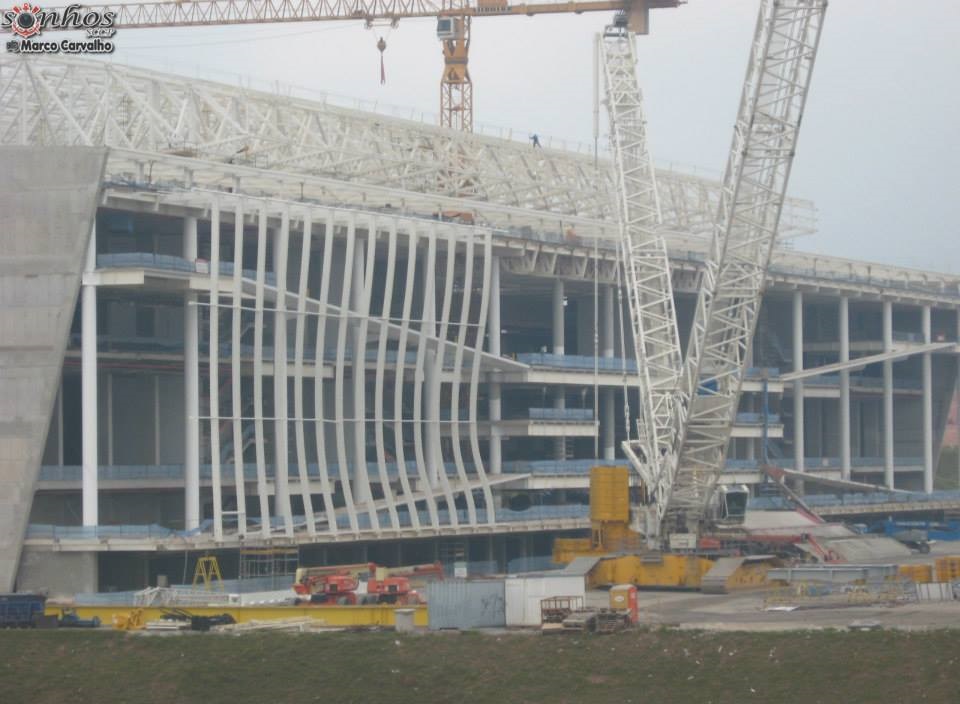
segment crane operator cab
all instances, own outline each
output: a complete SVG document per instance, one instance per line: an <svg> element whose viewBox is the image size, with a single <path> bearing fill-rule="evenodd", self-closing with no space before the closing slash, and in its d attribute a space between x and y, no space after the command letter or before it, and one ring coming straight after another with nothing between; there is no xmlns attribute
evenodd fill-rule
<svg viewBox="0 0 960 704"><path fill-rule="evenodd" d="M716 510L716 522L723 524L741 524L744 520L750 493L749 488L741 483L733 485L722 485L718 487L716 494L717 503Z"/></svg>

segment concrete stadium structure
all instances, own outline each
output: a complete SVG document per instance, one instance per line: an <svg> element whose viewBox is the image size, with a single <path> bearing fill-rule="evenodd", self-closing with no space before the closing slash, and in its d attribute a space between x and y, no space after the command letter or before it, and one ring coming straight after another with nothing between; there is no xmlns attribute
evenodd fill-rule
<svg viewBox="0 0 960 704"><path fill-rule="evenodd" d="M634 363L628 358L608 163L560 144L537 150L508 136L467 135L388 115L96 62L0 57L0 130L5 226L0 229L0 449L0 525L0 586L73 591L140 588L180 569L185 557L213 550L226 557L242 546L296 546L302 562L375 560L385 565L451 558L500 562L548 554L553 534L587 527L587 470L596 463L616 463L637 407ZM929 493L957 372L960 278L785 250L775 254L724 481L757 484L764 451L778 466ZM658 170L681 332L688 328L719 185L705 178ZM790 200L784 220L786 235L810 230L812 205Z"/></svg>

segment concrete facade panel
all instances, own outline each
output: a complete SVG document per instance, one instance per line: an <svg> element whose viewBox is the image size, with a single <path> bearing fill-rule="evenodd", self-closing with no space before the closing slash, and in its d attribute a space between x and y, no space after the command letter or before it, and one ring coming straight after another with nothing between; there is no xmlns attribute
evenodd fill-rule
<svg viewBox="0 0 960 704"><path fill-rule="evenodd" d="M0 162L14 167L0 170L0 206L5 223L0 229L0 396L0 592L13 588L28 516L60 378L62 362L99 195L108 150L101 148L52 148L6 147L0 149Z"/></svg>

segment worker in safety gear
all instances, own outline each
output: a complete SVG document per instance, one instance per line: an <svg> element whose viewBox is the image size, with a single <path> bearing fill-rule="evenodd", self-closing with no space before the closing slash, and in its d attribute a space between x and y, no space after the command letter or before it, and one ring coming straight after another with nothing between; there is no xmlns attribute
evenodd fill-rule
<svg viewBox="0 0 960 704"><path fill-rule="evenodd" d="M535 148L541 148L541 145L538 134L533 134L530 138L532 142L532 146Z"/></svg>

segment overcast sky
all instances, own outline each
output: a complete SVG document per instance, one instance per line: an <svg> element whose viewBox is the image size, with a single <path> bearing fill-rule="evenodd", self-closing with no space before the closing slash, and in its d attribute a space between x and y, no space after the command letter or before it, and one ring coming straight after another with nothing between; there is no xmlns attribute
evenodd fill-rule
<svg viewBox="0 0 960 704"><path fill-rule="evenodd" d="M801 249L960 274L960 4L951 0L845 0L830 3L789 193L816 201L819 233L796 242ZM366 28L355 22L119 31L114 61L176 71L235 83L247 76L437 113L442 60L433 20L406 20L397 27ZM639 65L653 151L659 163L674 162L719 173L725 162L759 0L691 0L686 6L652 11L650 35L638 39ZM482 18L474 22L470 61L477 122L592 143L592 37L611 19L606 12L593 15ZM381 35L386 39L386 85L379 84L379 54L374 46Z"/></svg>

